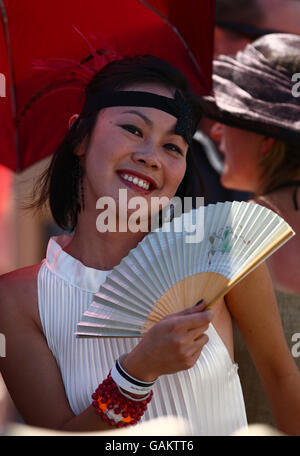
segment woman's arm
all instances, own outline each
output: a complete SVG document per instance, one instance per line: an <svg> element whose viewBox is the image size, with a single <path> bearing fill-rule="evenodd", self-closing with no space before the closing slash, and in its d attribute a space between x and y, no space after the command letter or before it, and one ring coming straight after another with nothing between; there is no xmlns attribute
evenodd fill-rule
<svg viewBox="0 0 300 456"><path fill-rule="evenodd" d="M273 290L272 283L266 264L262 264L231 290L226 297L226 303L244 338L250 353L255 364L269 399L278 428L288 434L300 435L300 373L290 353L283 330L276 300Z"/></svg>
<svg viewBox="0 0 300 456"><path fill-rule="evenodd" d="M32 280L32 269L26 268L0 277L0 332L6 337L6 357L0 359L0 368L9 391L16 407L26 423L33 426L59 430L74 431L91 431L112 430L111 426L106 423L97 415L92 405L76 416L71 409L66 396L61 374L55 359L47 344L39 321L36 286L36 279ZM159 322L153 330L149 332L129 356L128 363L132 374L143 380L143 375L156 377L163 374L174 372L188 368L197 361L203 346L207 341L207 336L202 334L207 328L212 316L209 312L203 312L204 304L192 310L185 311ZM99 384L103 381L107 374L103 378L99 378Z"/></svg>
<svg viewBox="0 0 300 456"><path fill-rule="evenodd" d="M79 431L112 429L109 425L101 420L95 413L95 408L91 406L78 416L74 415L67 400L60 372L55 359L37 322L34 313L37 313L37 296L32 285L30 270L26 268L0 277L0 332L5 336L6 344L6 356L0 359L0 369L11 396L19 412L26 423L35 426L59 430L70 430Z"/></svg>

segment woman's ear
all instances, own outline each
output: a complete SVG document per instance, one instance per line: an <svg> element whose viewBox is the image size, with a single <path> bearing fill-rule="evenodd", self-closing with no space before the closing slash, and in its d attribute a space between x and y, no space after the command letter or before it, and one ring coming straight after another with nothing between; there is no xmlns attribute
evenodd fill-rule
<svg viewBox="0 0 300 456"><path fill-rule="evenodd" d="M263 159L273 147L276 141L276 138L264 137L261 144L261 159Z"/></svg>
<svg viewBox="0 0 300 456"><path fill-rule="evenodd" d="M260 146L258 149L258 162L259 166L264 166L265 164L265 160L268 155L268 154L272 149L276 141L276 139L268 137L262 137L261 141L260 142Z"/></svg>
<svg viewBox="0 0 300 456"><path fill-rule="evenodd" d="M221 123L217 122L215 122L210 129L210 135L213 140L218 143L220 143L222 139L223 130L223 126Z"/></svg>
<svg viewBox="0 0 300 456"><path fill-rule="evenodd" d="M75 121L79 118L79 114L74 114L70 117L69 122L69 129L71 128Z"/></svg>
<svg viewBox="0 0 300 456"><path fill-rule="evenodd" d="M87 138L84 138L84 139L80 145L75 151L74 153L79 157L84 156L86 151L86 148ZM74 114L70 117L69 122L69 129L71 128L75 121L79 118L79 114Z"/></svg>

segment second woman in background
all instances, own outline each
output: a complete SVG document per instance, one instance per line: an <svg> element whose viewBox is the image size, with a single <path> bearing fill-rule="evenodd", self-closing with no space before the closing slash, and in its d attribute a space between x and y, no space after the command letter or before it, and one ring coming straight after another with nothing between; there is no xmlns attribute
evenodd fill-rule
<svg viewBox="0 0 300 456"><path fill-rule="evenodd" d="M295 230L296 234L300 232L300 196L298 190L300 182L300 103L294 74L300 71L300 37L289 34L270 34L257 40L232 57L222 56L214 61L214 83L215 99L208 98L203 102L205 114L218 121L213 127L211 133L215 140L220 141L220 149L224 156L224 165L221 181L224 187L252 192L254 201L271 209L284 218ZM291 352L300 370L300 278L300 239L297 235L268 260L268 264L276 294L285 334ZM254 422L274 423L270 406L247 349L237 330L235 336L235 354L239 369L246 404L249 423Z"/></svg>

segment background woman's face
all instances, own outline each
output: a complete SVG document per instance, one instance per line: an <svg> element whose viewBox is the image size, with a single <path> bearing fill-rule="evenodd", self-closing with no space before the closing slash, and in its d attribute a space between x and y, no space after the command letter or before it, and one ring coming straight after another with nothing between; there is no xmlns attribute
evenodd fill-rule
<svg viewBox="0 0 300 456"><path fill-rule="evenodd" d="M211 130L211 135L216 141L220 141L219 145L219 149L224 157L224 166L221 179L223 185L228 188L253 192L258 188L261 170L259 163L262 157L262 146L263 136L255 133L244 130L215 123Z"/></svg>
<svg viewBox="0 0 300 456"><path fill-rule="evenodd" d="M120 189L127 189L128 199L135 196L142 196L148 200L150 205L150 198L166 196L171 199L174 195L185 173L186 167L186 155L188 146L182 136L174 134L177 119L171 115L158 109L146 107L111 107L100 110L84 159L85 174L84 181L88 203L93 211L96 207L96 202L99 197L110 196L118 203ZM129 87L125 90L145 91L168 97L173 97L172 91L159 85L149 83Z"/></svg>

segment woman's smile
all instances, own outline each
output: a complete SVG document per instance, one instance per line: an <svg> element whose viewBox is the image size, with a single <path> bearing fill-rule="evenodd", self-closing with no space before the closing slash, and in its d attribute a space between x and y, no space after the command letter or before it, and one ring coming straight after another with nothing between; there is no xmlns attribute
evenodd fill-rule
<svg viewBox="0 0 300 456"><path fill-rule="evenodd" d="M157 186L156 182L151 178L139 172L131 170L126 169L117 171L117 173L121 181L129 188L139 193L147 195L151 193Z"/></svg>

